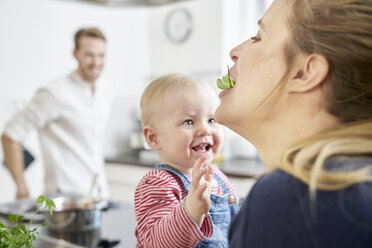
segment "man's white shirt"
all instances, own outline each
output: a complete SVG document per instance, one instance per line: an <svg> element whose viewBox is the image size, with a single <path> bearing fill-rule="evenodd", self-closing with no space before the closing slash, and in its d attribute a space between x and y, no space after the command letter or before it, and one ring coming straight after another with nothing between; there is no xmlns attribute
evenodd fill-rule
<svg viewBox="0 0 372 248"><path fill-rule="evenodd" d="M57 192L87 194L95 173L99 174L93 196L105 198L109 196L107 180L105 175L103 150L105 129L110 112L112 97L112 87L105 82L97 80L94 85L94 94L92 90L92 84L83 80L77 73L73 72L67 76L56 80L38 90L28 105L14 116L5 126L4 134L17 142L22 143L33 129L38 131L45 170L45 194L52 194Z"/></svg>

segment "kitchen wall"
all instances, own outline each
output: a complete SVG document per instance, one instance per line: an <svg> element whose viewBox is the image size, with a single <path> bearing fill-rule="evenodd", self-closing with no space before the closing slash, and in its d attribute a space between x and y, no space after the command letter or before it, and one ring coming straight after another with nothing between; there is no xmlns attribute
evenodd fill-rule
<svg viewBox="0 0 372 248"><path fill-rule="evenodd" d="M103 30L108 39L107 64L103 77L111 81L114 85L117 93L111 121L121 127L118 139L130 128L130 121L127 116L129 111L135 103L132 96L139 94L136 85L141 85L149 71L147 55L147 10L143 8L110 8L58 0L1 0L0 5L0 120L0 129L2 130L5 121L26 102L30 99L36 89L50 80L74 70L77 67L72 55L73 45L73 33L82 26L97 26ZM41 192L43 184L42 178L43 172L40 159L37 159L26 173L26 179L30 187L32 196ZM7 170L0 166L0 195L1 201L10 200L3 196L14 195L15 188ZM36 157L41 158L35 133L27 140L26 145ZM108 151L119 142L112 137L107 138ZM117 106L118 99L123 98L127 99L126 103ZM112 125L111 129L117 126Z"/></svg>
<svg viewBox="0 0 372 248"><path fill-rule="evenodd" d="M29 100L37 88L50 80L74 70L77 66L72 56L74 31L83 26L97 26L103 30L108 40L107 62L103 77L114 84L116 95L114 101L105 144L105 156L118 156L126 153L130 150L129 141L130 132L136 128L135 121L139 116L138 106L141 93L148 83L155 77L164 73L179 71L189 72L199 76L214 86L216 78L225 73L227 64L232 64L229 58L229 51L235 45L255 34L257 20L270 0L197 0L157 7L139 7L121 8L105 7L78 2L58 0L0 0L0 130L2 130L6 120ZM187 8L193 15L193 31L186 43L178 44L171 43L167 38L164 31L165 20L168 13L175 8ZM37 159L26 173L26 179L31 187L31 195L41 194L43 184L42 180L43 172L40 159ZM0 202L8 201L14 196L15 188L8 172L4 167L0 165ZM36 159L40 157L36 135L32 133L25 145L36 155ZM245 144L246 154L255 154L255 150L245 141L226 129L226 136ZM4 157L0 151L0 161ZM230 155L227 149L226 156Z"/></svg>
<svg viewBox="0 0 372 248"><path fill-rule="evenodd" d="M127 112L132 106L131 96L139 94L137 85L141 85L149 71L147 45L147 22L148 10L143 8L111 8L59 0L2 0L0 4L0 29L2 34L0 40L0 71L1 79L0 92L2 92L0 99L0 127L2 127L5 120L15 111L16 107L29 100L36 88L59 76L74 70L77 67L72 55L73 45L73 33L82 26L97 26L103 30L108 39L107 62L103 77L112 82L117 93L117 98L127 98L126 104L120 106L121 112ZM122 121L123 130L128 129L126 125L130 121ZM114 120L119 113L114 111ZM106 149L110 152L110 146Z"/></svg>

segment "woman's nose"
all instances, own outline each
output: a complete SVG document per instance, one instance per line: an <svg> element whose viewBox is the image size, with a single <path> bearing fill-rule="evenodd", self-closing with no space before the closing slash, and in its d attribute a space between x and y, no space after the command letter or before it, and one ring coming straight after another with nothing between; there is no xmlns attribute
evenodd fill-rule
<svg viewBox="0 0 372 248"><path fill-rule="evenodd" d="M239 45L233 48L230 52L230 56L231 60L235 63L238 61L239 54L240 52L240 48L242 44Z"/></svg>

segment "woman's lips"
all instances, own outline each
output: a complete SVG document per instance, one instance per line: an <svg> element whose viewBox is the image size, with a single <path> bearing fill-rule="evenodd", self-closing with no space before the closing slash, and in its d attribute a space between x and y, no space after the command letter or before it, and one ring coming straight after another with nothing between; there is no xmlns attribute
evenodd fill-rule
<svg viewBox="0 0 372 248"><path fill-rule="evenodd" d="M219 93L219 97L221 98L222 97L225 95L230 93L231 89L226 89L224 90Z"/></svg>

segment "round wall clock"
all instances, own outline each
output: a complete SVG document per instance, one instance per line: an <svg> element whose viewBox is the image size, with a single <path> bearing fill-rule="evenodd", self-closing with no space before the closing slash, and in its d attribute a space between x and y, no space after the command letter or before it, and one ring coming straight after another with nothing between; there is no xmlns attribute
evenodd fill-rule
<svg viewBox="0 0 372 248"><path fill-rule="evenodd" d="M173 10L167 15L165 25L165 32L168 38L171 42L177 43L181 43L186 41L190 36L193 28L192 17L191 13L186 9L180 8L182 9L175 9Z"/></svg>

